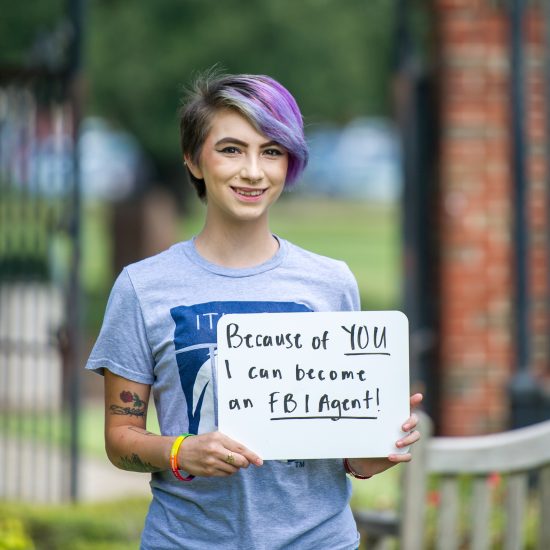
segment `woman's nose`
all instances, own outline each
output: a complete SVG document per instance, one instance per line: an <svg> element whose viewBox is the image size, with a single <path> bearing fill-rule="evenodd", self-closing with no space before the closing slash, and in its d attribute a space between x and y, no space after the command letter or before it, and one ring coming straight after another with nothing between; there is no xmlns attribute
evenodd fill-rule
<svg viewBox="0 0 550 550"><path fill-rule="evenodd" d="M247 157L241 169L240 176L244 179L254 182L260 181L264 176L264 174L260 164L259 159L252 157Z"/></svg>

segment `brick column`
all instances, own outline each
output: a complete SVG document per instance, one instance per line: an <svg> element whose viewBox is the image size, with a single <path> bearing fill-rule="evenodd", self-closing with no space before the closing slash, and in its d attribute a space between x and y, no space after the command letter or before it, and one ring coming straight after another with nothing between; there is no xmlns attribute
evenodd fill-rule
<svg viewBox="0 0 550 550"><path fill-rule="evenodd" d="M440 400L439 431L447 435L462 435L495 432L507 427L509 412L507 386L515 365L514 324L514 253L512 240L513 206L512 201L509 63L509 21L504 2L484 0L435 0L437 18L441 138L440 145L440 203L437 215L440 232ZM529 12L526 51L528 154L531 208L531 263L534 370L539 374L547 370L546 301L546 256L545 141L543 67L543 20L540 8L531 7Z"/></svg>

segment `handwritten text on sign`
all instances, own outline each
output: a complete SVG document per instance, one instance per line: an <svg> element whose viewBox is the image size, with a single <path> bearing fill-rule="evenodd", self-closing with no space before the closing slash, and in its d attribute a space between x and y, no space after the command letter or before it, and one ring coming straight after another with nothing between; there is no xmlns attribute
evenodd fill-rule
<svg viewBox="0 0 550 550"><path fill-rule="evenodd" d="M395 442L403 435L400 428L409 414L408 321L402 312L378 312L349 312L238 314L227 314L218 323L218 352L217 369L219 430L257 452L265 459L323 458L383 456L407 450L395 448Z"/></svg>

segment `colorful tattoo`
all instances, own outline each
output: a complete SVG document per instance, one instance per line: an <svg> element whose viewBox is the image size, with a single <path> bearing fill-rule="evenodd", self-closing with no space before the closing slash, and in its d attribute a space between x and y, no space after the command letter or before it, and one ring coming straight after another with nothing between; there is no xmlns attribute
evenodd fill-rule
<svg viewBox="0 0 550 550"><path fill-rule="evenodd" d="M141 400L137 393L133 393L129 391L122 391L120 394L120 399L125 403L129 403L133 402L134 407L143 407L145 406L145 402Z"/></svg>
<svg viewBox="0 0 550 550"><path fill-rule="evenodd" d="M141 417L145 416L145 409L146 403L135 393L125 390L120 393L120 398L123 403L132 403L134 407L128 406L120 406L114 404L110 406L111 414Z"/></svg>
<svg viewBox="0 0 550 550"><path fill-rule="evenodd" d="M121 457L118 463L119 467L125 470L137 472L155 472L161 469L149 463L144 463L137 454L133 453L131 457Z"/></svg>

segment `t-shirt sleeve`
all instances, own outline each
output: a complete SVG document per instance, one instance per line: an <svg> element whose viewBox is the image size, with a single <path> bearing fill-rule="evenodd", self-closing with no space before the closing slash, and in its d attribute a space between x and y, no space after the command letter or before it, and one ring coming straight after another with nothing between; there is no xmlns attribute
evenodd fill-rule
<svg viewBox="0 0 550 550"><path fill-rule="evenodd" d="M154 380L154 362L147 336L146 329L140 304L126 268L121 272L114 285L109 298L103 323L100 333L86 365L86 369L102 374L105 368L117 375L139 383L152 384Z"/></svg>
<svg viewBox="0 0 550 550"><path fill-rule="evenodd" d="M358 285L354 275L346 264L344 264L344 279L342 300L341 311L360 311L361 307L359 290L358 289Z"/></svg>

